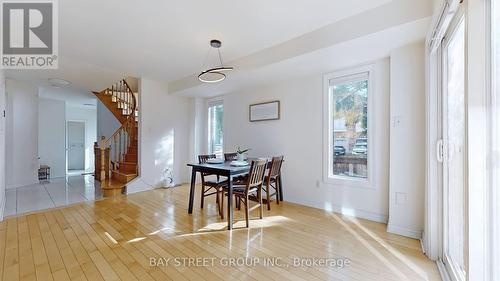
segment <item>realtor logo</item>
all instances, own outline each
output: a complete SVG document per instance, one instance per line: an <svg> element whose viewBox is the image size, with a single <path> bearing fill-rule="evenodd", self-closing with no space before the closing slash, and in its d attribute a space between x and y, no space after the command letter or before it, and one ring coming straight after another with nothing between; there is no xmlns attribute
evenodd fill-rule
<svg viewBox="0 0 500 281"><path fill-rule="evenodd" d="M52 69L57 68L57 38L57 9L55 0L37 1L19 1L0 0L1 8L0 14L2 18L1 39L1 68L10 69Z"/></svg>

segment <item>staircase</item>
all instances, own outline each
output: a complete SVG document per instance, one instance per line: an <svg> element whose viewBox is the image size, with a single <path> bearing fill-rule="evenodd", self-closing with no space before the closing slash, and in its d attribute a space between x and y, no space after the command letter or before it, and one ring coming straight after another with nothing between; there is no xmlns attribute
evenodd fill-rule
<svg viewBox="0 0 500 281"><path fill-rule="evenodd" d="M126 184L138 176L138 117L137 94L132 91L129 85L125 80L121 80L110 87L100 92L94 92L97 98L105 105L121 124L121 127L116 130L111 137L102 140L99 144L95 143L94 147L95 159L96 163L95 168L95 179L101 182L101 187L104 196L112 196L125 191Z"/></svg>

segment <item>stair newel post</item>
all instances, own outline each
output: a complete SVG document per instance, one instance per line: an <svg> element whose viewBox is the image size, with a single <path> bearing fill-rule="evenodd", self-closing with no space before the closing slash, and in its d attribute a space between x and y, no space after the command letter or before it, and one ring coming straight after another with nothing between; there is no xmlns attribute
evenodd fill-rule
<svg viewBox="0 0 500 281"><path fill-rule="evenodd" d="M103 154L104 174L104 179L110 179L111 177L111 172L110 174L111 166L111 159L110 155L111 147L108 146L102 150Z"/></svg>

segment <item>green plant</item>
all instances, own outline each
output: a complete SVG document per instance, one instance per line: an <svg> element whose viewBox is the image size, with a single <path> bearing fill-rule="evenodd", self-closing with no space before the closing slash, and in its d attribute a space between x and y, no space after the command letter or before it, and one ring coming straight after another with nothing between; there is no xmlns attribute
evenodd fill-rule
<svg viewBox="0 0 500 281"><path fill-rule="evenodd" d="M250 148L242 150L240 147L238 147L237 152L239 154L243 154L249 151L250 150L252 150Z"/></svg>

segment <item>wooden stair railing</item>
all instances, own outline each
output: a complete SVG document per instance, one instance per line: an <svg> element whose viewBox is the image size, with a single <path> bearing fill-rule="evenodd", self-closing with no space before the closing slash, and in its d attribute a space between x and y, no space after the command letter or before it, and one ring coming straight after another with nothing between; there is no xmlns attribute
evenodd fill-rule
<svg viewBox="0 0 500 281"><path fill-rule="evenodd" d="M112 189L120 189L123 191L125 184L137 176L138 172L137 153L138 122L137 121L138 112L136 98L134 93L125 80L123 80L100 92L93 92L99 99L113 114L118 119L122 125L109 138L104 140L98 145L96 144L94 149L96 158L95 179L101 181L101 187L104 191Z"/></svg>
<svg viewBox="0 0 500 281"><path fill-rule="evenodd" d="M135 122L134 118L129 118L121 127L114 132L112 136L105 141L103 145L104 148L110 148L110 167L114 170L118 169L120 164L125 161L125 157L133 143L135 143L137 139Z"/></svg>

